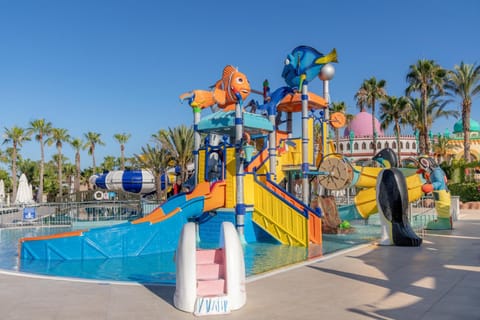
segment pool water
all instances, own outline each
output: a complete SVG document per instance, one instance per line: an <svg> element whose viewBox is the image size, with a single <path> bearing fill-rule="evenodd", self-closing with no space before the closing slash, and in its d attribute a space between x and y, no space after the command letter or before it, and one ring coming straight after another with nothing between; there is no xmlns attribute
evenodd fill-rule
<svg viewBox="0 0 480 320"><path fill-rule="evenodd" d="M23 237L30 237L57 233L71 230L70 228L48 227L35 227L31 228L0 229L0 269L53 276L74 277L79 278L110 281L134 281L142 283L175 284L175 274L174 251L137 257L68 261L18 260L18 240ZM259 274L303 261L308 260L308 249L303 247L296 247L267 243L249 243L244 246L246 277ZM358 245L363 243L367 243L379 238L380 234L380 228L378 224L366 224L362 222L352 222L355 229L353 233L334 235L323 234L322 254L326 254ZM202 244L202 247L211 247L211 244Z"/></svg>

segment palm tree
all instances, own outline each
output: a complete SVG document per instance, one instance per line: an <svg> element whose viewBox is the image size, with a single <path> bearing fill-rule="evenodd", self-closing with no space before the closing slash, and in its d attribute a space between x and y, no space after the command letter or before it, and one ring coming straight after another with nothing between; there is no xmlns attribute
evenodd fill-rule
<svg viewBox="0 0 480 320"><path fill-rule="evenodd" d="M95 152L96 145L104 145L106 144L101 140L101 134L99 133L93 132L89 132L84 135L87 141L86 144L87 149L88 147L88 154L92 156L93 164L93 172L95 175L96 171Z"/></svg>
<svg viewBox="0 0 480 320"><path fill-rule="evenodd" d="M85 150L85 145L81 138L73 138L75 139L71 139L70 143L73 148L74 148L75 152L75 174L74 189L76 193L80 191L81 170L80 153L81 150Z"/></svg>
<svg viewBox="0 0 480 320"><path fill-rule="evenodd" d="M427 120L427 110L429 103L428 101L431 96L441 94L439 95L444 95L444 86L447 72L432 60L421 59L414 65L410 65L408 74L407 74L406 79L409 85L406 90L406 94L410 96L414 92L419 92L421 101L423 106L422 111L421 121L426 124ZM420 152L423 154L427 154L430 149L428 133L429 129L429 126L422 126L422 130L419 133L419 142Z"/></svg>
<svg viewBox="0 0 480 320"><path fill-rule="evenodd" d="M464 140L464 158L467 163L471 162L470 149L470 118L472 102L472 98L480 93L480 67L475 64L466 64L462 61L460 65L455 65L453 71L448 72L448 80L445 86L446 89L454 95L458 96L461 100L462 111L462 117Z"/></svg>
<svg viewBox="0 0 480 320"><path fill-rule="evenodd" d="M72 190L74 193L74 190L71 189L72 183L73 182L75 182L75 178L76 170L75 165L70 163L65 163L63 166L63 173L65 174L67 185L68 183L68 194L72 193Z"/></svg>
<svg viewBox="0 0 480 320"><path fill-rule="evenodd" d="M12 143L11 165L12 175L12 201L15 201L16 197L17 187L17 164L18 150L22 147L24 142L32 140L27 131L23 128L14 125L11 129L4 127L4 139L3 144Z"/></svg>
<svg viewBox="0 0 480 320"><path fill-rule="evenodd" d="M44 146L44 138L48 138L51 133L52 127L52 123L47 121L44 119L38 119L30 122L29 124L29 128L27 129L29 134L35 134L35 139L40 145L41 158L40 161L39 183L39 187L37 195L37 201L41 203L43 200L44 178L44 167L45 163Z"/></svg>
<svg viewBox="0 0 480 320"><path fill-rule="evenodd" d="M440 163L446 160L449 153L453 148L452 149L452 145L449 144L449 138L440 134L439 133L436 140L433 145L433 150L434 154L438 156L438 163Z"/></svg>
<svg viewBox="0 0 480 320"><path fill-rule="evenodd" d="M29 182L33 185L38 185L38 183L36 183L36 178L39 174L38 169L38 162L27 158L28 159L22 159L22 157L18 157L17 160L17 172L24 174Z"/></svg>
<svg viewBox="0 0 480 320"><path fill-rule="evenodd" d="M377 143L376 142L377 134L375 126L375 108L377 100L382 99L386 96L386 89L385 91L386 81L382 80L377 81L375 77L369 79L364 81L354 97L357 101L357 105L359 106L361 111L363 111L365 107L371 108L372 112L372 123L373 145L373 154L376 154Z"/></svg>
<svg viewBox="0 0 480 320"><path fill-rule="evenodd" d="M122 133L117 133L119 134L114 134L114 138L117 140L120 145L121 155L120 162L121 166L121 170L125 170L125 157L124 153L125 149L125 143L130 139L131 135L132 134Z"/></svg>
<svg viewBox="0 0 480 320"><path fill-rule="evenodd" d="M114 170L118 163L118 161L116 157L112 156L106 156L104 157L104 161L101 165L103 171L110 171Z"/></svg>
<svg viewBox="0 0 480 320"><path fill-rule="evenodd" d="M57 150L57 175L59 187L58 194L60 198L62 195L62 183L63 179L62 174L63 173L62 169L63 157L62 152L63 142L69 142L71 137L70 136L67 129L61 128L51 128L51 135L47 138L46 143L50 146L55 143Z"/></svg>
<svg viewBox="0 0 480 320"><path fill-rule="evenodd" d="M408 100L406 97L402 97L398 98L394 96L387 96L385 100L381 104L380 116L381 128L386 129L390 124L394 123L394 132L396 136L397 152L398 158L400 161L400 153L401 149L400 147L401 125L404 126L408 123L407 119L407 115L410 111L411 108Z"/></svg>
<svg viewBox="0 0 480 320"><path fill-rule="evenodd" d="M187 177L187 165L193 161L193 150L194 146L193 141L193 137L194 133L193 129L184 125L181 125L175 128L167 130L159 129L158 133L152 135L152 138L168 151L181 169L182 181L186 181Z"/></svg>
<svg viewBox="0 0 480 320"><path fill-rule="evenodd" d="M440 118L458 117L460 112L453 110L446 110L446 106L451 103L451 100L441 100L438 95L432 97L428 101L427 108L424 108L422 100L419 98L407 98L410 106L410 111L407 115L407 122L419 133L423 131L427 132L427 140L429 139L428 132L434 121ZM426 110L427 117L425 122L422 120L424 116L424 110Z"/></svg>
<svg viewBox="0 0 480 320"><path fill-rule="evenodd" d="M167 168L169 163L172 159L171 155L167 149L156 146L152 146L148 144L146 146L141 148L142 153L140 155L134 154L135 158L140 167L150 172L154 175L155 179L156 191L157 200L164 198L161 187L161 176L166 173Z"/></svg>

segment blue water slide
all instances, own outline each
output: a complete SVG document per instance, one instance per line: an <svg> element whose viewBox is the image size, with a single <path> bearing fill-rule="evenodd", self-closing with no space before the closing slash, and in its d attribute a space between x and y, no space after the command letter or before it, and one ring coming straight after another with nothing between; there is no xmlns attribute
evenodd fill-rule
<svg viewBox="0 0 480 320"><path fill-rule="evenodd" d="M203 214L205 196L198 196L188 200L186 194L180 194L171 198L160 207L166 215L161 221L153 222L147 220L141 223L129 222L107 227L97 228L75 233L60 234L48 237L28 238L20 240L21 246L20 252L22 260L27 259L62 260L99 259L114 258L130 256L137 256L174 251L176 248L182 226L187 223L189 218Z"/></svg>

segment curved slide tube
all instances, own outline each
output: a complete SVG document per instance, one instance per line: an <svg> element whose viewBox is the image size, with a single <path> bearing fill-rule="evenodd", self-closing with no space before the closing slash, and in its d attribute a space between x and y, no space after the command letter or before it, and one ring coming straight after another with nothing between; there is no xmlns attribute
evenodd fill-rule
<svg viewBox="0 0 480 320"><path fill-rule="evenodd" d="M376 194L378 210L379 210L382 227L382 235L380 244L385 245L408 246L420 246L422 242L421 238L417 236L411 227L408 218L408 196L406 179L400 170L394 168L390 169L385 169L381 171L378 177L377 182Z"/></svg>
<svg viewBox="0 0 480 320"><path fill-rule="evenodd" d="M225 182L219 181L211 186L206 182L200 184L191 192L187 194L180 194L171 198L146 217L133 221L112 226L80 231L63 233L40 237L24 238L19 240L20 247L19 254L21 259L66 260L97 259L114 258L130 256L138 256L162 252L175 251L182 226L187 223L189 218L200 215L204 212L210 211L224 206L225 202Z"/></svg>
<svg viewBox="0 0 480 320"><path fill-rule="evenodd" d="M359 174L358 181L356 185L358 187L364 187L365 189L360 190L357 194L354 199L355 206L358 213L362 218L366 219L371 215L378 212L377 203L377 187L378 178L383 169L384 168L379 168L363 167L360 172L357 168L355 168L356 174ZM413 172L406 169L396 169L404 176L405 176L408 195L408 201L412 202L420 199L423 193L421 188L424 183L421 176Z"/></svg>
<svg viewBox="0 0 480 320"><path fill-rule="evenodd" d="M95 175L90 178L91 182L101 189L116 191L124 191L133 193L148 194L153 192L156 190L154 174L146 170L115 170L99 175ZM165 173L161 178L161 189L164 190L168 185L169 181L168 177Z"/></svg>
<svg viewBox="0 0 480 320"><path fill-rule="evenodd" d="M186 312L193 312L196 316L230 313L231 310L237 310L246 304L245 269L243 250L239 237L232 223L224 221L221 226L219 245L217 249L197 249L196 232L196 225L188 222L182 229L175 258L176 262L176 290L174 296L174 304L176 308Z"/></svg>

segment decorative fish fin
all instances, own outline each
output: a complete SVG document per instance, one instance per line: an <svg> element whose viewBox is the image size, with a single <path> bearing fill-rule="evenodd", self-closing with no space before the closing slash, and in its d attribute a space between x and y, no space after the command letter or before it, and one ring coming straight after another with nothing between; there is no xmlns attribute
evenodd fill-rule
<svg viewBox="0 0 480 320"><path fill-rule="evenodd" d="M214 89L219 89L223 90L224 89L223 86L222 80L218 80L213 86L210 87Z"/></svg>
<svg viewBox="0 0 480 320"><path fill-rule="evenodd" d="M216 103L216 101L214 101L213 93L211 91L199 90L193 90L193 91L185 93L179 96L182 101L188 101L189 105L194 108L200 108L202 109L210 106Z"/></svg>
<svg viewBox="0 0 480 320"><path fill-rule="evenodd" d="M338 62L337 57L336 49L334 48L330 53L326 55L315 60L315 64L325 64L331 62Z"/></svg>
<svg viewBox="0 0 480 320"><path fill-rule="evenodd" d="M213 97L217 104L222 105L224 105L226 102L226 93L225 91L220 89L216 87L213 92Z"/></svg>
<svg viewBox="0 0 480 320"><path fill-rule="evenodd" d="M180 95L179 97L182 102L186 100L193 100L194 98L194 92L192 91L188 92L187 92Z"/></svg>
<svg viewBox="0 0 480 320"><path fill-rule="evenodd" d="M228 65L224 68L223 72L222 79L226 79L230 77L230 75L234 73L235 72L237 72L237 68L236 68L231 65Z"/></svg>
<svg viewBox="0 0 480 320"><path fill-rule="evenodd" d="M306 78L306 75L305 74L301 74L300 76L299 89L298 89L301 93L303 83Z"/></svg>

